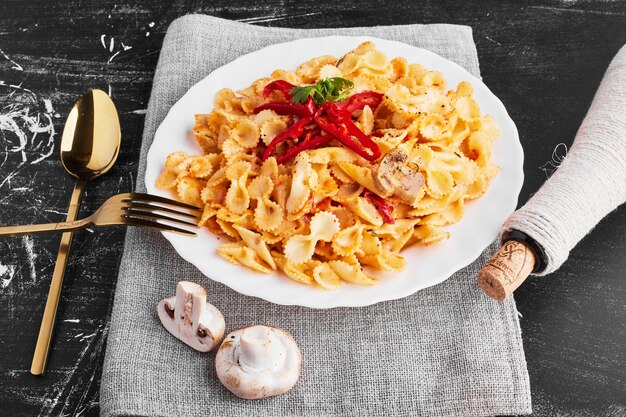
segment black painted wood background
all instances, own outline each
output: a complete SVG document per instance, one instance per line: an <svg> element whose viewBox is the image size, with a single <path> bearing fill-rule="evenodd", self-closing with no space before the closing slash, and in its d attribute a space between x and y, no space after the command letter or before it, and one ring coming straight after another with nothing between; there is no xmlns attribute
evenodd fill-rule
<svg viewBox="0 0 626 417"><path fill-rule="evenodd" d="M74 181L64 171L58 159L58 147L65 116L76 99L88 89L97 88L110 92L119 109L124 141L117 164L107 175L88 185L81 213L94 211L109 195L134 189L141 134L154 70L164 34L171 20L188 13L203 13L260 25L288 27L322 27L447 22L472 26L485 83L501 98L518 127L525 152L525 183L519 200L522 204L542 184L572 141L610 59L626 41L626 3L622 1L487 1L479 3L460 1L401 2L368 0L327 1L175 1L158 3L150 1L46 1L2 0L0 7L0 225L62 221ZM37 379L28 372L60 236L0 238L0 416L98 415L98 391L109 318L125 230L111 228L77 233L68 267L47 374ZM532 280L516 293L532 388L535 416L626 416L626 206L611 214L573 251L567 263L552 276Z"/></svg>

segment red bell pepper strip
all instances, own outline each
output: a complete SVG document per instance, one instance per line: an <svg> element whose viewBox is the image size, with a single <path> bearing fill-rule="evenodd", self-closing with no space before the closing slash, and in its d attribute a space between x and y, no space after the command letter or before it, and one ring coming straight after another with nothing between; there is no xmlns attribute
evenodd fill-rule
<svg viewBox="0 0 626 417"><path fill-rule="evenodd" d="M267 109L275 111L278 115L295 115L301 117L313 116L316 112L316 108L312 98L309 97L305 104L295 104L291 103L275 102L265 103L259 106L254 109L254 114L258 113L263 110Z"/></svg>
<svg viewBox="0 0 626 417"><path fill-rule="evenodd" d="M335 137L346 146L362 157L370 161L378 159L382 154L376 143L359 129L351 120L350 114L338 107L336 103L327 102L322 105L315 114L314 119L321 129Z"/></svg>
<svg viewBox="0 0 626 417"><path fill-rule="evenodd" d="M311 139L305 140L298 144L287 149L285 153L277 158L277 163L281 164L286 162L290 160L296 156L301 152L306 150L313 149L317 147L325 144L334 138L328 134L323 136L321 135L316 136Z"/></svg>
<svg viewBox="0 0 626 417"><path fill-rule="evenodd" d="M380 213L385 223L394 224L395 220L392 215L393 215L394 207L384 200L383 198L368 190L363 192L363 197L373 204Z"/></svg>
<svg viewBox="0 0 626 417"><path fill-rule="evenodd" d="M274 91L277 90L282 92L286 100L291 101L291 96L290 91L296 86L286 81L282 80L276 80L267 84L264 88L263 93L263 97L266 98Z"/></svg>
<svg viewBox="0 0 626 417"><path fill-rule="evenodd" d="M342 102L337 103L338 107L346 111L347 113L352 114L354 111L363 109L367 105L373 110L377 108L381 103L383 98L383 94L372 91L363 91L365 92L358 93L351 96L346 100Z"/></svg>
<svg viewBox="0 0 626 417"><path fill-rule="evenodd" d="M273 139L265 150L262 159L265 160L270 157L276 148L279 144L286 141L290 139L296 139L303 135L306 126L314 120L310 117L303 117L291 126L282 132Z"/></svg>

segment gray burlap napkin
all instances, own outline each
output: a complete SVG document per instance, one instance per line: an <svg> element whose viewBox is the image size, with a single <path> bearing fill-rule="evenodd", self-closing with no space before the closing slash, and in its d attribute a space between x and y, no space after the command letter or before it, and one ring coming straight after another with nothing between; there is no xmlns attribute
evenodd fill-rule
<svg viewBox="0 0 626 417"><path fill-rule="evenodd" d="M516 308L512 299L499 303L487 298L476 285L476 272L494 249L489 247L476 262L441 284L400 300L380 303L370 307L321 310L275 305L262 300L241 295L207 278L177 255L168 242L156 231L129 228L117 285L102 379L100 401L102 415L193 416L207 415L226 416L370 416L379 415L468 416L530 413L531 407L529 383ZM175 20L167 32L158 64L146 120L138 174L138 191L144 191L145 157L157 127L173 104L194 84L216 68L244 54L274 43L301 38L335 34L366 35L401 41L433 51L459 64L475 75L479 74L478 59L470 28L443 24L339 29L301 30L256 27L206 16L191 15ZM254 324L268 324L287 329L299 343L303 356L302 378L293 389L283 396L257 401L240 400L223 388L215 375L214 353L204 354L193 351L166 332L159 323L155 307L159 300L174 293L176 282L182 279L198 282L206 288L211 302L224 313L228 330Z"/></svg>

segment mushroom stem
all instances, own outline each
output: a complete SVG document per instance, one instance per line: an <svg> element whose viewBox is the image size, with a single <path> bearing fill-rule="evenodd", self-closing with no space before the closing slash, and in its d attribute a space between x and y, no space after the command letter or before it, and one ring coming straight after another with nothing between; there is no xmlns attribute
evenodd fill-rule
<svg viewBox="0 0 626 417"><path fill-rule="evenodd" d="M285 360L285 349L283 345L276 342L271 336L271 329L264 326L252 326L243 331L240 339L239 358L239 362L242 368L246 372L257 372L261 370L270 370L278 368L282 366Z"/></svg>
<svg viewBox="0 0 626 417"><path fill-rule="evenodd" d="M176 305L175 310L178 314L175 318L177 325L180 326L181 322L188 326L191 326L192 333L196 333L199 326L199 322L205 311L206 303L206 294L203 289L199 291L196 284L190 282L182 281L178 283L178 287L176 293Z"/></svg>

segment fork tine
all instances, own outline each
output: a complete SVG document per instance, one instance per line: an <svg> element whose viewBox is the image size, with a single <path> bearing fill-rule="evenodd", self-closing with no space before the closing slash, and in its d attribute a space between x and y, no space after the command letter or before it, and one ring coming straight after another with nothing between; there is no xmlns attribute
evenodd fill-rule
<svg viewBox="0 0 626 417"><path fill-rule="evenodd" d="M126 215L122 217L127 225L134 226L147 227L163 231L167 231L189 236L198 236L194 231L191 231L155 221L148 220L144 218L131 217Z"/></svg>
<svg viewBox="0 0 626 417"><path fill-rule="evenodd" d="M163 220L174 223L179 224L191 226L198 228L197 223L189 222L185 220L172 217L168 216L158 213L150 211L144 210L137 210L130 207L123 207L122 209L127 213L121 217L127 217L129 216L134 218L139 217L149 219L156 219Z"/></svg>
<svg viewBox="0 0 626 417"><path fill-rule="evenodd" d="M158 203L169 204L175 206L197 211L202 211L202 208L191 205L174 200L154 195L143 193L130 193L130 197L129 200L121 200L124 201L135 201L140 200L148 203L153 202Z"/></svg>
<svg viewBox="0 0 626 417"><path fill-rule="evenodd" d="M143 210L147 212L161 212L175 214L175 215L187 217L197 219L200 217L200 214L193 214L189 212L182 211L179 209L174 209L169 207L151 204L143 202L129 201L127 207L132 209L136 209Z"/></svg>

